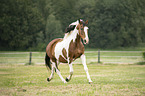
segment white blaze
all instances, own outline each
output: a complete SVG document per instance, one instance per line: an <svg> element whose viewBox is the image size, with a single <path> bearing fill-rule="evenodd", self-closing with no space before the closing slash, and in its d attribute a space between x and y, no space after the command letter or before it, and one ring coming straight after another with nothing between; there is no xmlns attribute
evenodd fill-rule
<svg viewBox="0 0 145 96"><path fill-rule="evenodd" d="M88 43L89 42L88 31L89 28L86 26L84 27L85 37L86 43Z"/></svg>

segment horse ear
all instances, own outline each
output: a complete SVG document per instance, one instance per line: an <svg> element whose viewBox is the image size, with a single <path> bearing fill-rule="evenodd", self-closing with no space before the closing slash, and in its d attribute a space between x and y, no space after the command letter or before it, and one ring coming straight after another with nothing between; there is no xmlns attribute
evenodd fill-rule
<svg viewBox="0 0 145 96"><path fill-rule="evenodd" d="M84 23L87 25L88 24L88 20Z"/></svg>

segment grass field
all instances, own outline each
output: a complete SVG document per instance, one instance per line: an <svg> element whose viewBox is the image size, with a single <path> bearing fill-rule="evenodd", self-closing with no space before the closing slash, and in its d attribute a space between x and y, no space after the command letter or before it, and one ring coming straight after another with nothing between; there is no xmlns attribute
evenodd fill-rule
<svg viewBox="0 0 145 96"><path fill-rule="evenodd" d="M50 74L50 71L48 72L44 65L38 65L30 66L15 64L1 64L0 67L0 96L37 96L35 95L42 96L98 96L96 95L105 96L112 96L117 95L122 96L144 96L145 94L145 65L124 65L110 64L106 65L100 64L88 64L89 72L91 76L93 83L94 84L88 84L88 82L84 69L83 70L83 65L79 64L74 64L73 66L74 70L74 74L71 81L66 84L63 83L60 79L56 73L55 72L54 78L51 82L47 82L46 79ZM59 68L64 78L68 76L69 74L69 69L68 65L60 65Z"/></svg>
<svg viewBox="0 0 145 96"><path fill-rule="evenodd" d="M29 62L29 52L7 52L1 51L0 54L0 96L55 96L95 96L99 95L101 96L103 95L108 96L117 95L121 96L123 95L136 96L134 95L144 96L145 94L145 65L137 65L136 62L139 62L143 60L142 56L142 52L145 50L141 51L138 50L133 52L131 51L126 51L122 52L118 51L101 51L101 60L102 64L97 64L97 59L98 52L95 50L90 50L85 53L87 59L87 63L89 70L93 83L94 84L88 84L88 81L82 64L80 64L80 59L79 59L75 61L73 66L74 70L74 74L71 81L66 84L63 83L60 79L56 73L55 72L54 78L51 82L47 82L46 78L50 75L50 70L48 73L48 71L43 63L44 63L45 52L33 52L32 57L32 63L33 61L34 65L26 66L25 64ZM63 77L66 78L69 74L69 66L63 64L59 66L59 68ZM120 62L120 64L116 63L111 63L112 61L115 62ZM131 64L127 62L132 62ZM105 62L109 62L110 63L105 63Z"/></svg>

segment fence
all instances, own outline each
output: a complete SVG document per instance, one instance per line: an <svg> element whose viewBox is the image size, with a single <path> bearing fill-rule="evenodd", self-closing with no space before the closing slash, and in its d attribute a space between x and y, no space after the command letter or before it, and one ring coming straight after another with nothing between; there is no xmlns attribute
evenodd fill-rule
<svg viewBox="0 0 145 96"><path fill-rule="evenodd" d="M100 60L99 63L100 62L104 63L108 63L125 64L133 64L137 62L139 62L143 60L142 55L142 51L100 51L100 59L98 58L98 51L86 51L85 54L87 59L87 63L91 64L95 64ZM31 57L32 55L31 62L30 60L30 52L0 52L0 64L24 64L29 63L33 62L31 63L38 64L44 64L45 62L44 60L45 56L45 52L32 52ZM76 64L80 64L82 60L78 59L73 63Z"/></svg>
<svg viewBox="0 0 145 96"><path fill-rule="evenodd" d="M110 63L125 64L133 64L139 62L143 60L142 55L142 51L100 51L100 53L99 52L95 51L90 51L85 53L90 53L88 54L87 59L88 57L89 61L94 62L95 58L98 58L99 59L97 56L100 54L100 58L100 62L105 63ZM95 54L91 56L91 55L88 55L90 54Z"/></svg>

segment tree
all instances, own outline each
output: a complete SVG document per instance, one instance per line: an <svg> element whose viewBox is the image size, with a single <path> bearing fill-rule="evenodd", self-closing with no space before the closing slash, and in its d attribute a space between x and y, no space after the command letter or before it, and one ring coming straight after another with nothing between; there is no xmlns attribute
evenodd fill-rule
<svg viewBox="0 0 145 96"><path fill-rule="evenodd" d="M56 38L62 38L64 32L62 30L60 21L56 20L55 16L53 14L49 15L49 16L47 20L46 29L45 27L46 37L47 37L46 40L46 44L47 44L52 40Z"/></svg>
<svg viewBox="0 0 145 96"><path fill-rule="evenodd" d="M91 30L90 28L90 42L92 42L90 46L91 47L111 48L121 47L136 46L142 41L140 37L142 37L141 34L142 34L141 29L142 29L139 23L140 19L142 20L142 16L139 16L138 12L138 8L136 8L135 3L130 0L125 1L123 0L118 1L114 0L109 1L107 0L103 0L96 2L96 4L90 13L91 14L91 18L93 18L93 22L90 24L92 28ZM142 24L144 25L143 22ZM141 12L143 12L142 10Z"/></svg>
<svg viewBox="0 0 145 96"><path fill-rule="evenodd" d="M37 33L40 32L42 25L42 19L41 15L38 10L36 6L35 8L35 2L33 2L29 0L20 0L14 1L16 0L9 0L11 1L3 2L0 4L3 5L3 9L1 11L1 17L0 21L1 27L0 29L1 33L0 39L1 41L1 45L8 48L8 49L12 49L16 50L19 49L23 49L34 46L36 41L36 37L35 39Z"/></svg>
<svg viewBox="0 0 145 96"><path fill-rule="evenodd" d="M145 5L145 0L116 0L72 0L34 0L1 0L0 3L0 49L4 50L8 49L15 50L21 49L19 50L37 49L44 50L44 49L48 42L55 38L62 37L67 26L78 19L89 20L88 28L89 26L89 30L90 44L86 47L97 48L111 48L124 47L137 46L142 43L145 43L145 34L144 29L145 31L145 11L144 13Z"/></svg>
<svg viewBox="0 0 145 96"><path fill-rule="evenodd" d="M78 15L78 13L79 11L74 9L76 4L77 4L78 1L76 0L52 0L52 5L54 6L52 6L54 13L55 16L57 20L59 20L62 25L63 25L62 28L63 32L64 32L66 27L71 23L77 20L78 19L80 19Z"/></svg>

